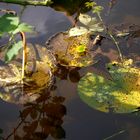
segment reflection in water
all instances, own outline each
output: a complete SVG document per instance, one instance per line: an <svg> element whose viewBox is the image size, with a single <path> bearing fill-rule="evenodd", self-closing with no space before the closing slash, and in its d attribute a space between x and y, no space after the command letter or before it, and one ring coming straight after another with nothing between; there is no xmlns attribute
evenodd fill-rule
<svg viewBox="0 0 140 140"><path fill-rule="evenodd" d="M6 140L12 139L17 140L24 140L22 139L29 140L45 140L49 135L56 139L66 138L65 137L65 131L62 127L64 114L65 116L66 114L66 108L63 104L65 98L61 96L51 96L51 92L44 92L36 101L32 103L28 103L24 104L23 110L20 113L20 120L16 127L14 129L5 139Z"/></svg>
<svg viewBox="0 0 140 140"><path fill-rule="evenodd" d="M85 5L86 2L90 2L90 0L58 0L60 1L56 0L52 0L53 2L53 4L51 6L52 8L58 11L64 12L65 14L72 24L74 26L76 25L77 19L80 13L84 13L90 11L91 8L87 8ZM74 15L75 13L75 18L72 17L72 15Z"/></svg>
<svg viewBox="0 0 140 140"><path fill-rule="evenodd" d="M67 68L63 66L59 65L58 64L58 69L55 73L56 76L62 80L69 80L74 83L78 83L78 82L80 79L81 78L78 70L81 68Z"/></svg>
<svg viewBox="0 0 140 140"><path fill-rule="evenodd" d="M123 121L122 116L116 116L114 117L110 115L106 115L97 111L93 110L92 110L85 105L77 98L77 99L68 101L70 102L66 106L71 109L68 113L77 121L72 121L71 124L66 125L68 131L67 132L69 136L68 140L73 140L78 139L82 140L89 139L101 140L103 137L108 136L114 132L116 132L117 127L118 128L126 128L125 124L128 122L132 122L134 124L138 124L139 120L134 119L136 120L135 121L125 116L125 118ZM23 18L23 20L29 22L38 27L38 31L40 31L41 30L43 34L38 35L38 37L33 40L41 44L45 42L47 37L48 37L54 33L58 32L58 31L67 29L69 23L65 18L65 17L60 14L54 14L54 10L40 7L29 7L27 11L26 9ZM114 23L125 21L124 20L126 16L127 18L128 12L133 18L136 14L139 18L139 0L132 0L134 1L129 0L127 0L122 1L117 1L119 2L110 13L110 17L108 21L109 24ZM61 87L61 93L63 90L63 94L67 93L68 97L72 95L71 91L72 93L73 91L73 97L75 97L76 93L73 89L72 84L67 83L70 85L64 87L63 85L67 85L66 84L67 81L64 81ZM137 57L139 56L139 52L137 48L139 47L140 48L136 43L140 42L136 39L128 41L128 45L132 47L130 48L129 46L129 51L133 52L138 54ZM31 113L29 113L26 118L32 120L31 122L28 121L21 124L29 126L29 127L24 129L28 130L31 126L32 125L36 125L36 122L34 123L33 119L30 116ZM133 140L137 137L134 137L134 133L130 133L132 134L130 138L129 139L127 135L124 137L120 136L119 138L117 137L119 140L124 140L128 139ZM24 110L26 110L26 108L32 108L33 106L34 105L24 106ZM80 76L77 76L76 72L74 72L77 77L76 80L75 79L70 81L78 81L79 77ZM133 22L134 23L138 21L138 18L137 18L130 21ZM104 50L109 48L107 43L106 47L106 49L104 45L102 48ZM127 49L128 50L124 44L122 44L122 45L126 52ZM72 74L66 74L67 76L63 79L68 80L68 75ZM34 134L37 135L45 135L40 131L41 133ZM116 127L116 121L121 123ZM37 111L35 111L39 114L41 112ZM137 135L138 139L139 139L140 135ZM117 9L117 12L112 11ZM39 127L37 126L36 133ZM20 137L24 136L21 133ZM98 2L104 3L106 3L102 1ZM46 23L45 25L43 21L47 22ZM113 54L109 56L113 57ZM6 120L8 117L5 116ZM69 70L65 70L67 71L69 72ZM71 92L67 92L68 90ZM7 120L3 122L5 123ZM137 128L140 126L136 126ZM24 132L25 134L28 132ZM40 140L42 136L40 136ZM74 0L73 5L75 2ZM48 137L48 134L44 134L47 135ZM62 76L61 73L60 76ZM42 113L43 115L43 110ZM82 111L82 116L81 114ZM76 131L79 130L81 131ZM19 134L18 132L17 135Z"/></svg>

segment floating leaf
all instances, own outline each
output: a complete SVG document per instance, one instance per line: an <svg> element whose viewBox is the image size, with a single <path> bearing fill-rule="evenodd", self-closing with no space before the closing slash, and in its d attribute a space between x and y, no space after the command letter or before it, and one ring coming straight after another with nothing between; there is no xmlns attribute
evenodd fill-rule
<svg viewBox="0 0 140 140"><path fill-rule="evenodd" d="M86 14L80 14L79 19L80 22L87 26L87 27L90 33L91 32L103 32L104 29L102 25L96 18L97 17L92 17Z"/></svg>
<svg viewBox="0 0 140 140"><path fill-rule="evenodd" d="M89 49L92 47L92 39L90 38L90 34L85 34L78 36L69 37L69 34L67 32L61 33L58 34L54 37L52 37L48 45L49 45L48 47L50 48L54 55L55 54L57 57L58 63L64 66L68 66L79 67L88 66L94 63L92 52L91 53ZM85 47L86 51L83 53L79 53L77 50L77 48L79 45L81 49L81 45Z"/></svg>
<svg viewBox="0 0 140 140"><path fill-rule="evenodd" d="M22 47L22 41L18 41L20 42L15 43L11 46L10 47L7 52L5 57L5 61L8 62L12 60L18 53L19 51Z"/></svg>
<svg viewBox="0 0 140 140"><path fill-rule="evenodd" d="M0 35L2 35L6 33L12 33L17 27L19 23L19 17L16 16L11 14L6 14L0 17Z"/></svg>
<svg viewBox="0 0 140 140"><path fill-rule="evenodd" d="M69 30L69 34L70 38L72 36L78 36L88 33L88 29L87 29L84 27L79 26L77 27L72 28Z"/></svg>
<svg viewBox="0 0 140 140"><path fill-rule="evenodd" d="M78 88L79 94L82 100L90 106L96 109L101 111L106 112L112 111L118 113L127 113L132 112L137 110L137 109L140 105L140 70L137 68L131 66L129 62L131 61L126 61L123 63L110 63L108 66L109 72L113 80L113 81L105 79L104 77L98 75L93 73L89 73L81 79L78 85Z"/></svg>

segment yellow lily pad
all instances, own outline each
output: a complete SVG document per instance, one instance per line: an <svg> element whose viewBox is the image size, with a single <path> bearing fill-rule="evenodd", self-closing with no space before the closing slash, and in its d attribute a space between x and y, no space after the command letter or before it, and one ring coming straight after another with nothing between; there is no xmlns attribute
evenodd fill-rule
<svg viewBox="0 0 140 140"><path fill-rule="evenodd" d="M112 78L112 80L105 79L104 77L93 73L87 73L80 81L78 85L78 90L80 98L87 104L93 108L104 112L126 113L129 113L137 110L138 107L140 107L140 69L136 67L132 66L132 60L127 60L122 63L117 62L113 62L108 64L107 67Z"/></svg>

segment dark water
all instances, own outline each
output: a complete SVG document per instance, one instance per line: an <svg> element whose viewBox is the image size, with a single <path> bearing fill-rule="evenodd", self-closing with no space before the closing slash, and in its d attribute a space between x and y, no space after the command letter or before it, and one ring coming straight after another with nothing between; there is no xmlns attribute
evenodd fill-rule
<svg viewBox="0 0 140 140"><path fill-rule="evenodd" d="M55 92L56 95L60 95L65 97L65 105L67 110L67 114L62 121L64 121L62 126L66 133L66 140L101 140L114 134L122 130L126 130L125 132L112 138L112 140L140 140L140 118L133 116L127 115L121 114L123 115L115 114L108 114L100 112L89 107L81 101L77 93L77 83L71 82L70 78L68 78L57 82L57 88ZM67 30L71 26L70 22L63 12L59 12L47 7L38 7L28 6L24 11L22 15L22 20L36 27L37 33L32 35L28 35L28 42L41 44L45 44L46 40L50 37L58 32ZM103 17L106 23L107 24L114 25L124 23L135 24L140 25L140 7L139 9L140 1L138 0L124 0L122 1L118 0L117 4L112 9L109 16L105 15L108 13L104 13ZM18 123L19 110L23 107L13 104L7 103L1 100L0 103L0 126L4 131L4 135L8 135ZM103 62L110 61L111 57L113 59L116 57L114 51L112 54L113 49L108 50L106 46L105 52L106 53L102 54L102 49L97 58L101 55ZM124 54L129 55L139 60L140 44L138 41L137 47L136 49L134 45L134 50L130 47L129 51L124 49ZM4 4L0 3L0 8L9 8L18 11L22 8L16 5ZM105 11L107 11L107 2L101 0L99 3L105 7ZM81 75L88 69L83 69L79 71ZM100 70L103 65L101 61L98 66ZM96 68L89 68L88 71L92 71ZM106 57L109 53L109 58ZM132 55L137 52L135 56ZM52 139L50 136L48 139ZM123 41L121 46L123 46Z"/></svg>

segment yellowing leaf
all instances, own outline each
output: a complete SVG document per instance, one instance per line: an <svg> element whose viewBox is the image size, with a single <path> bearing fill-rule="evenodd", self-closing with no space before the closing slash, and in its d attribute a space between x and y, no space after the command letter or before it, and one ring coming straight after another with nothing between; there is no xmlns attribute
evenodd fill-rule
<svg viewBox="0 0 140 140"><path fill-rule="evenodd" d="M87 104L95 109L105 112L109 112L110 111L118 113L129 113L137 110L137 109L140 105L140 69L131 66L131 60L127 60L122 63L115 63L115 65L114 66L114 62L109 64L109 72L113 80L112 81L104 78L104 77L98 75L93 73L89 73L81 79L78 85L78 88L79 94L82 100Z"/></svg>

